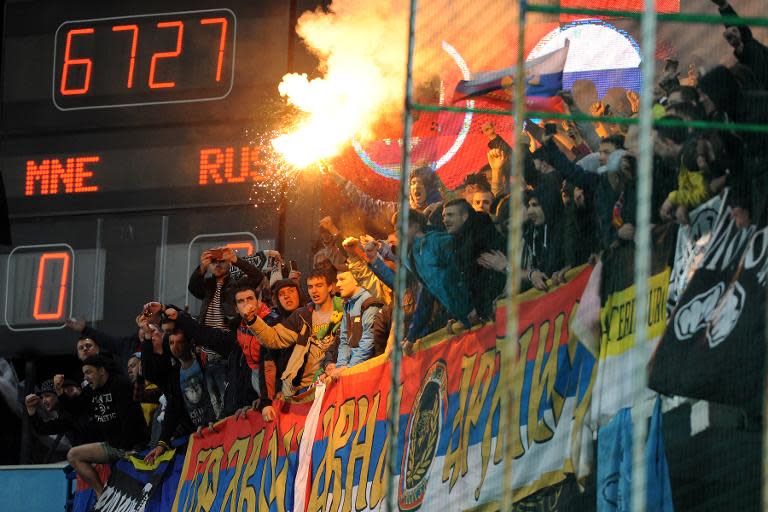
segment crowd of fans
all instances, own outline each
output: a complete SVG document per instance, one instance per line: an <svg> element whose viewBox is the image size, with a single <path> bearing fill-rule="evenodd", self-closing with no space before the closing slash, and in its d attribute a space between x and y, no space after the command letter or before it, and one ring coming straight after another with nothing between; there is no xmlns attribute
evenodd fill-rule
<svg viewBox="0 0 768 512"><path fill-rule="evenodd" d="M189 279L188 290L203 303L197 317L177 305L149 302L138 311L136 333L122 339L88 327L83 320L70 320L69 327L78 333L77 354L82 363L83 383L57 375L41 384L39 394L26 396L26 409L38 434L64 434L72 446L66 458L98 495L104 488L92 464L112 462L130 452L150 448L144 459L151 462L170 448L174 436L205 435L218 419L258 411L266 422L275 419L275 399L311 400L318 382L333 382L345 370L386 352L391 330L396 257L399 245L395 230L399 203L371 199L329 168L328 173L359 209L392 225L392 231L374 236L345 237L329 216L319 223L320 246L310 271L303 275L271 250L263 257L275 265L259 266L224 246L205 250ZM457 191L446 191L432 169L419 167L410 174L408 227L407 288L403 305L407 333L401 342L406 356L421 337L447 326L450 332L494 319L495 301L504 294L510 262L506 254L511 160L515 151L522 151L524 166L521 187L524 194L521 291L532 288L545 292L564 281L568 270L632 243L636 233L637 125L562 121L554 124L528 122L512 148L489 122L481 127L488 140L488 165L469 175ZM653 131L653 169L652 224L688 224L688 213L727 187L737 225L766 224L766 139L762 133L696 129L660 124ZM727 26L724 36L739 63L731 68L719 66L704 72L693 67L682 79L674 62L668 62L656 88L654 111L656 119L757 123L768 122L768 51L745 26ZM561 97L572 113L631 117L637 115L639 97L631 90L596 100L594 83L581 81ZM723 15L736 15L725 0L713 0Z"/></svg>

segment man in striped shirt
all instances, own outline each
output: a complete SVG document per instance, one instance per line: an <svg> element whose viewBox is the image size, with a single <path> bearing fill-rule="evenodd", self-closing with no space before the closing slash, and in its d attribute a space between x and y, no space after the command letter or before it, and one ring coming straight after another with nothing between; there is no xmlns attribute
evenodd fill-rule
<svg viewBox="0 0 768 512"><path fill-rule="evenodd" d="M190 277L188 287L191 294L202 301L199 319L200 323L209 327L228 330L230 320L236 315L236 309L227 293L233 283L230 273L233 266L237 267L251 280L256 283L263 282L264 274L249 262L239 258L232 249L225 247L207 249L201 254L199 267L195 269ZM202 348L206 382L217 417L222 413L224 391L226 386L227 360L222 355L208 348ZM211 276L206 277L209 271Z"/></svg>

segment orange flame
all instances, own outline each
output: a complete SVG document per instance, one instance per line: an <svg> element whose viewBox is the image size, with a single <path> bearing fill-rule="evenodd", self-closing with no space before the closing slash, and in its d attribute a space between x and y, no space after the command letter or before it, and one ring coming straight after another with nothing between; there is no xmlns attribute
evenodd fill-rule
<svg viewBox="0 0 768 512"><path fill-rule="evenodd" d="M282 135L272 140L273 147L289 163L302 169L317 161L337 155L354 136L368 138L374 123L384 114L401 111L403 102L407 32L406 4L403 0L366 2L351 0L335 0L328 11L305 12L298 20L297 31L307 46L320 60L319 68L323 75L310 80L306 74L291 73L284 76L278 90L287 101L309 115L293 132Z"/></svg>

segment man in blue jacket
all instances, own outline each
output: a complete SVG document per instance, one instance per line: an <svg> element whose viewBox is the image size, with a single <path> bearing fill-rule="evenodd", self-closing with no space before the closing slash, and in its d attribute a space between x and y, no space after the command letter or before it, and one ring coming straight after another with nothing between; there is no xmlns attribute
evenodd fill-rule
<svg viewBox="0 0 768 512"><path fill-rule="evenodd" d="M445 308L450 318L459 321L465 326L477 321L477 313L473 307L468 287L459 265L454 249L454 238L450 233L428 230L425 217L419 212L411 210L408 218L409 256L406 265L418 278L431 296L437 299ZM418 309L426 307L423 298L419 298ZM423 289L420 295L424 295Z"/></svg>

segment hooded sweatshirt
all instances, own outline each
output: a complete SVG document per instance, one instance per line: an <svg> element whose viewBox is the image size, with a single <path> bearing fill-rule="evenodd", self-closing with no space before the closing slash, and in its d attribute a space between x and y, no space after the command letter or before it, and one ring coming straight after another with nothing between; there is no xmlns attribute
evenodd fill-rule
<svg viewBox="0 0 768 512"><path fill-rule="evenodd" d="M565 214L560 191L559 180L553 175L547 175L542 177L538 185L531 193L531 198L536 198L544 213L545 220L542 225L529 224L524 232L523 263L522 268L528 271L537 270L551 277L553 273L560 270L572 261L565 252L566 247Z"/></svg>

